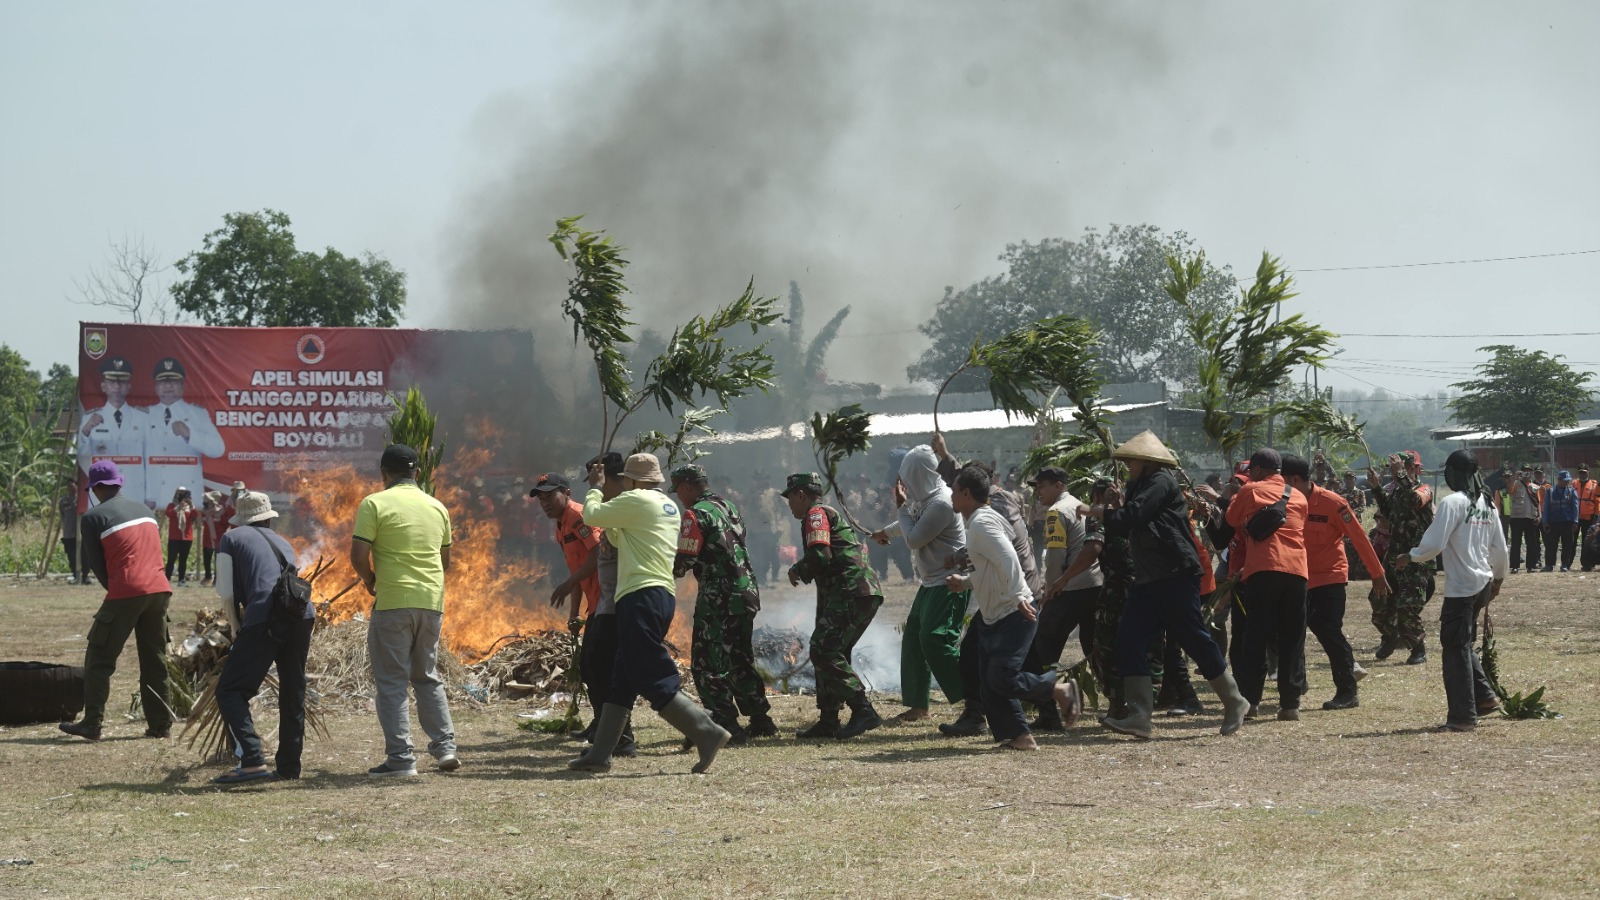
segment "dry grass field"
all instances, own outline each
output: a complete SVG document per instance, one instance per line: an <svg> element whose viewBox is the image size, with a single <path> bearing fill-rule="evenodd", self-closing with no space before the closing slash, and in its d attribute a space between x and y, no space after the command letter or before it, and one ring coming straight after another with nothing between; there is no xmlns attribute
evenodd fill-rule
<svg viewBox="0 0 1600 900"><path fill-rule="evenodd" d="M453 774L374 782L362 773L383 758L375 719L358 711L329 714L332 739L308 743L305 779L222 791L206 783L220 771L174 741L144 739L142 724L113 719L99 745L66 738L51 725L0 729L0 862L24 857L31 865L0 864L0 897L794 897L1593 896L1600 885L1600 576L1517 575L1496 605L1504 680L1511 690L1546 683L1548 702L1566 717L1551 721L1487 720L1475 735L1431 734L1445 713L1435 637L1426 666L1371 662L1376 637L1357 601L1346 625L1370 674L1358 710L1326 713L1317 708L1331 691L1326 665L1313 641L1310 702L1301 722L1255 721L1232 739L1216 735L1217 716L1162 721L1156 741L1136 742L1088 725L1042 739L1038 754L997 751L986 740L947 740L923 726L879 729L851 743L801 744L787 737L725 752L711 775L693 776L674 735L647 709L638 715L644 752L604 777L574 776L564 768L577 745L516 729L517 703L455 711L464 768ZM0 658L81 663L82 637L99 594L91 588L0 584ZM806 698L783 698L774 712L790 734L812 715ZM135 684L131 648L112 686L118 715ZM173 621L187 622L209 594L186 589L174 601Z"/></svg>

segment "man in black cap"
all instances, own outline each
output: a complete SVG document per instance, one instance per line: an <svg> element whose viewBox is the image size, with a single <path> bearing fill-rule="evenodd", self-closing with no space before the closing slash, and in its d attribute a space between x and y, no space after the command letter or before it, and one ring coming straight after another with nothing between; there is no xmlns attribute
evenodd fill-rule
<svg viewBox="0 0 1600 900"><path fill-rule="evenodd" d="M146 412L129 405L127 401L131 388L132 369L127 360L118 355L103 359L100 367L101 389L107 401L103 407L93 410L85 410L78 434L78 461L80 469L87 473L94 462L104 460L116 462L124 483L120 495L153 508L146 491L145 446L148 418ZM91 497L91 505L97 502Z"/></svg>
<svg viewBox="0 0 1600 900"><path fill-rule="evenodd" d="M148 472L146 489L149 500L157 504L167 504L178 486L203 486L202 457L218 458L224 454L225 445L207 410L185 400L186 370L180 361L173 357L166 357L157 362L153 374L158 403L147 409L148 431L145 441Z"/></svg>
<svg viewBox="0 0 1600 900"><path fill-rule="evenodd" d="M1034 488L1037 501L1046 508L1044 542L1044 584L1036 634L1024 668L1035 675L1059 664L1066 642L1076 628L1080 647L1086 659L1092 654L1096 612L1104 580L1097 560L1100 544L1086 543L1086 522L1078 512L1082 502L1067 490L1068 474L1063 468L1048 465L1027 483ZM1035 731L1063 731L1065 726L1053 700L1047 699L1038 704L1039 718L1029 726Z"/></svg>

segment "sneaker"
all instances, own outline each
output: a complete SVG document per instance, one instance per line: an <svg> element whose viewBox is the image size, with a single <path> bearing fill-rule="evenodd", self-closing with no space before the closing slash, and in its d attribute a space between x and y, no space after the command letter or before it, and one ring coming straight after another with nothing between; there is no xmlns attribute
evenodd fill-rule
<svg viewBox="0 0 1600 900"><path fill-rule="evenodd" d="M80 722L61 722L58 727L60 731L66 734L76 736L92 742L101 740L102 730L99 726L88 726Z"/></svg>
<svg viewBox="0 0 1600 900"><path fill-rule="evenodd" d="M439 771L446 772L450 772L457 771L461 766L460 760L455 753L447 753L437 759L436 763L436 767Z"/></svg>
<svg viewBox="0 0 1600 900"><path fill-rule="evenodd" d="M147 728L143 735L148 738L165 739L170 737L171 730L170 726L166 728Z"/></svg>
<svg viewBox="0 0 1600 900"><path fill-rule="evenodd" d="M1336 692L1335 696L1321 705L1323 710L1339 710L1359 707L1359 701L1357 693L1353 690L1349 692Z"/></svg>
<svg viewBox="0 0 1600 900"><path fill-rule="evenodd" d="M1354 664L1352 671L1352 676L1354 681L1358 682L1365 678L1368 674L1366 670L1358 664Z"/></svg>
<svg viewBox="0 0 1600 900"><path fill-rule="evenodd" d="M414 764L406 767L396 767L391 763L386 761L384 764L371 768L367 771L368 777L415 777L418 773Z"/></svg>
<svg viewBox="0 0 1600 900"><path fill-rule="evenodd" d="M1250 720L1256 719L1259 715L1259 704L1251 704L1248 709L1245 715L1245 719Z"/></svg>

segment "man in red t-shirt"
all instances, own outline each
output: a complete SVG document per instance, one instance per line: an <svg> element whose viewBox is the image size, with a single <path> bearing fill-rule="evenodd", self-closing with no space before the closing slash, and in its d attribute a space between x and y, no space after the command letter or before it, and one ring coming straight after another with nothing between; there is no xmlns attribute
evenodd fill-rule
<svg viewBox="0 0 1600 900"><path fill-rule="evenodd" d="M557 473L546 473L539 476L530 493L539 503L542 510L555 525L555 539L561 550L570 575L579 571L600 542L600 531L585 524L582 517L582 505L571 498L569 480ZM593 614L599 601L599 583L597 574L591 574L580 581L585 617ZM574 593L571 600L570 619L578 620L578 594Z"/></svg>
<svg viewBox="0 0 1600 900"><path fill-rule="evenodd" d="M1278 452L1264 447L1250 457L1249 483L1243 486L1227 508L1226 519L1242 539L1245 555L1242 573L1242 604L1246 620L1244 657L1238 675L1239 689L1255 711L1262 697L1266 673L1266 650L1270 641L1278 647L1279 720L1297 721L1300 698L1299 675L1303 662L1307 604L1307 559L1304 536L1308 505L1305 497L1289 488L1280 472L1282 461ZM1250 522L1258 514L1280 504L1283 511L1282 524L1261 538L1251 534Z"/></svg>
<svg viewBox="0 0 1600 900"><path fill-rule="evenodd" d="M1315 485L1310 478L1310 465L1301 457L1289 456L1282 460L1282 473L1288 485L1305 495L1308 505L1305 534L1308 574L1308 627L1328 654L1336 695L1322 705L1325 711L1358 707L1357 684L1367 673L1355 662L1352 648L1342 630L1348 578L1348 564L1343 541L1348 538L1371 575L1373 590L1381 599L1389 590L1380 559L1348 502L1338 493Z"/></svg>

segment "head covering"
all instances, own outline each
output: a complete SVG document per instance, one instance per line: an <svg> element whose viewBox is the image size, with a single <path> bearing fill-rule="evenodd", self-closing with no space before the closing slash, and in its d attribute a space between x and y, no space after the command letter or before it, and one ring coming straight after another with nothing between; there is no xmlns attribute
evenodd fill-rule
<svg viewBox="0 0 1600 900"><path fill-rule="evenodd" d="M1028 481L1029 486L1036 486L1040 482L1051 482L1065 484L1068 480L1068 474L1064 468L1053 466L1046 466L1040 470L1034 478Z"/></svg>
<svg viewBox="0 0 1600 900"><path fill-rule="evenodd" d="M1132 460L1146 461L1164 466L1176 467L1179 463L1177 459L1152 431L1145 430L1115 449L1111 458L1125 461Z"/></svg>
<svg viewBox="0 0 1600 900"><path fill-rule="evenodd" d="M125 358L118 356L113 356L105 359L100 366L100 374L104 380L123 381L131 381L131 368Z"/></svg>
<svg viewBox="0 0 1600 900"><path fill-rule="evenodd" d="M1413 467L1421 467L1421 461L1420 454L1414 450L1404 450L1401 455L1408 457L1407 465Z"/></svg>
<svg viewBox="0 0 1600 900"><path fill-rule="evenodd" d="M623 470L623 475L636 481L652 483L659 483L664 480L658 458L652 453L637 453L628 457Z"/></svg>
<svg viewBox="0 0 1600 900"><path fill-rule="evenodd" d="M157 381L170 380L183 380L186 376L186 371L181 362L171 356L162 359L156 364L152 378Z"/></svg>
<svg viewBox="0 0 1600 900"><path fill-rule="evenodd" d="M937 470L938 461L930 446L923 444L912 448L900 462L899 478L905 486L907 497L906 511L913 520L919 518L931 501L941 498L948 503L952 493Z"/></svg>
<svg viewBox="0 0 1600 900"><path fill-rule="evenodd" d="M248 491L237 501L235 514L229 521L232 526L242 526L277 517L278 513L272 509L270 498L265 492Z"/></svg>
<svg viewBox="0 0 1600 900"><path fill-rule="evenodd" d="M697 464L690 463L678 466L671 472L671 485L676 488L680 483L687 481L695 482L708 480L707 472L703 467Z"/></svg>
<svg viewBox="0 0 1600 900"><path fill-rule="evenodd" d="M1282 456L1273 448L1260 448L1251 455L1249 463L1252 468L1258 467L1278 472L1282 467Z"/></svg>
<svg viewBox="0 0 1600 900"><path fill-rule="evenodd" d="M417 467L419 460L418 452L409 446L401 444L390 444L384 449L380 462L380 466L383 470L391 472L409 472Z"/></svg>
<svg viewBox="0 0 1600 900"><path fill-rule="evenodd" d="M570 490L570 483L568 479L559 473L544 473L539 476L530 492L529 496L561 490Z"/></svg>
<svg viewBox="0 0 1600 900"><path fill-rule="evenodd" d="M1474 454L1467 449L1458 449L1447 458L1444 469L1445 482L1454 491L1467 493L1470 501L1474 506L1485 491L1485 485Z"/></svg>
<svg viewBox="0 0 1600 900"><path fill-rule="evenodd" d="M232 486L232 491L237 492L241 492L246 490L246 484L242 481L235 481Z"/></svg>
<svg viewBox="0 0 1600 900"><path fill-rule="evenodd" d="M121 486L125 483L115 462L109 459L95 460L91 465L88 472L88 489L100 485Z"/></svg>
<svg viewBox="0 0 1600 900"><path fill-rule="evenodd" d="M786 498L791 494L797 491L806 491L820 496L825 492L820 476L816 473L806 472L790 474L787 478L785 488L780 494Z"/></svg>

